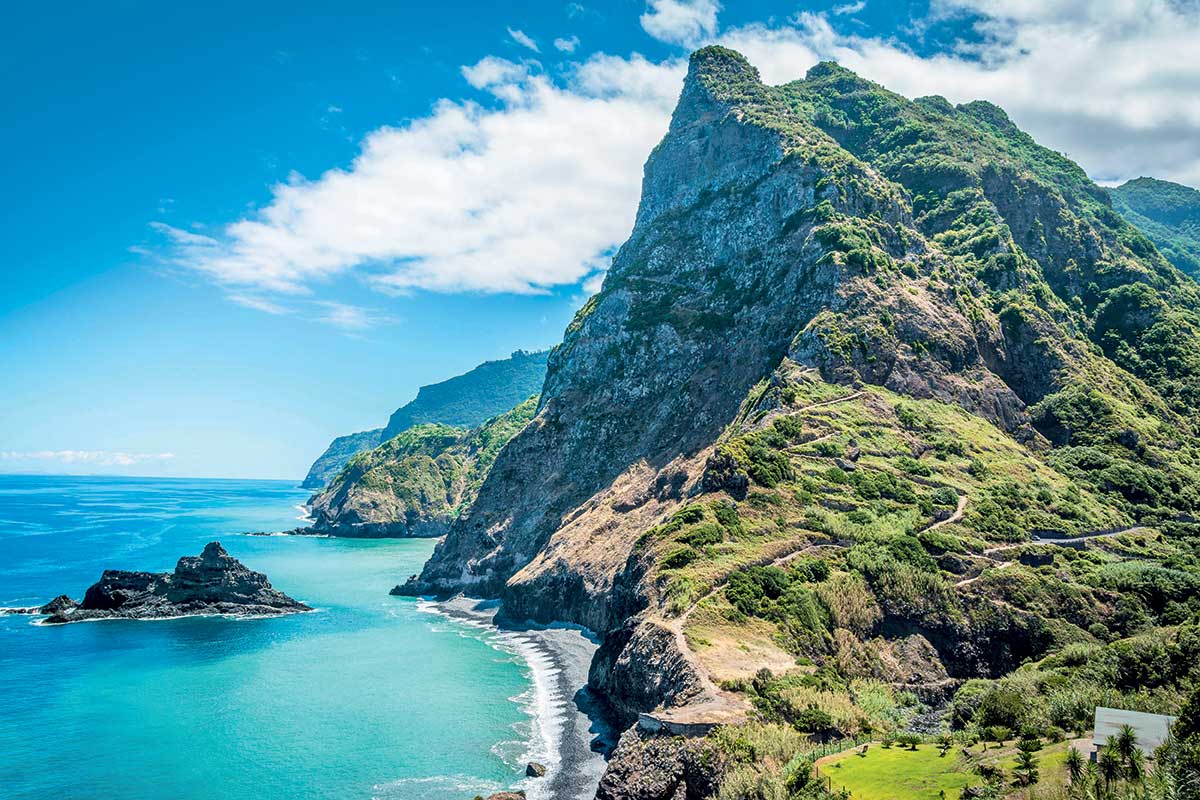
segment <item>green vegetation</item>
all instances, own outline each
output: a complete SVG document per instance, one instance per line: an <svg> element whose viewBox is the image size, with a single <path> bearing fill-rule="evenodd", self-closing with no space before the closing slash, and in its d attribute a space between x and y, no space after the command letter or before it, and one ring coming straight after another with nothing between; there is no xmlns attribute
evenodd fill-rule
<svg viewBox="0 0 1200 800"><path fill-rule="evenodd" d="M1124 218L1143 232L1172 264L1184 272L1200 279L1200 191L1187 186L1146 177L1141 177L1109 190L1115 208Z"/></svg>
<svg viewBox="0 0 1200 800"><path fill-rule="evenodd" d="M328 486L310 501L317 527L333 528L357 525L386 525L432 523L443 526L454 519L473 500L501 450L533 417L537 408L537 396L471 430L439 424L421 424L410 427L372 450L354 456Z"/></svg>
<svg viewBox="0 0 1200 800"><path fill-rule="evenodd" d="M735 758L738 778L720 790L725 799L817 797L827 792L806 773L813 742L876 734L880 744L838 757L833 787L865 799L995 797L1035 790L1097 800L1157 796L1129 748L1103 754L1094 774L1077 763L1064 739L1088 727L1097 704L1174 714L1200 681L1200 381L1200 286L1171 265L1149 237L1124 219L1106 193L1066 156L1038 145L989 102L953 106L943 98L905 99L834 64L818 64L801 82L765 87L745 59L721 47L694 54L692 72L714 98L736 110L724 119L780 134L783 169L812 202L783 219L773 241L810 270L799 279L824 301L778 346L787 353L772 375L759 378L716 443L688 504L646 531L638 545L647 585L665 617L677 618L700 666L755 710L750 729L778 743L803 734L809 746ZM713 292L705 313L685 309L633 266L608 283L630 293L629 329L639 343L669 326L689 343L762 320L738 317L752 296L779 290L705 271L695 284ZM1199 733L1169 756L1182 765L1200 751ZM743 189L733 185L700 195L698 207ZM909 729L933 725L941 739L923 739ZM737 730L714 735L729 752L746 754L728 741ZM832 301L815 288L825 279L837 286ZM940 723L918 697L948 711Z"/></svg>

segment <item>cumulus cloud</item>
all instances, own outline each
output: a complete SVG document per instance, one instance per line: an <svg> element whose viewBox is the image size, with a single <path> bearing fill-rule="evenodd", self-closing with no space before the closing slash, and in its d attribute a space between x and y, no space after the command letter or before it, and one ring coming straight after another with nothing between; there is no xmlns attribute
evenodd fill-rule
<svg viewBox="0 0 1200 800"><path fill-rule="evenodd" d="M667 43L692 47L713 36L717 28L717 14L721 7L717 0L648 0L645 13L640 16L641 26L650 36Z"/></svg>
<svg viewBox="0 0 1200 800"><path fill-rule="evenodd" d="M127 466L150 462L163 462L174 458L174 453L132 453L97 450L42 450L25 452L15 451L0 451L0 461L11 462L47 462L68 465Z"/></svg>
<svg viewBox="0 0 1200 800"><path fill-rule="evenodd" d="M313 294L329 279L350 274L383 292L439 291L536 292L589 279L592 286L629 232L638 202L642 164L665 130L687 65L681 57L658 63L639 56L594 54L561 75L549 76L537 62L487 57L461 70L467 84L491 97L488 103L441 99L427 116L368 134L354 163L310 179L295 174L275 188L268 206L207 236L156 222L176 261L215 279L235 302L266 311L296 307L347 331L386 320L386 314L321 306L328 298ZM841 16L801 13L783 24L749 25L718 31L716 2L650 1L641 23L665 41L714 40L744 52L770 83L793 81L819 60L832 59L908 97L940 93L956 103L985 98L1002 106L1038 140L1075 158L1099 180L1149 175L1200 184L1200 72L1193 50L1200 37L1200 10L1171 0L1131 0L1099 5L1075 0L936 0L930 21L953 18L975 27L976 36L940 53L920 56L896 40L849 34L837 26Z"/></svg>
<svg viewBox="0 0 1200 800"><path fill-rule="evenodd" d="M509 27L507 30L509 35L514 42L534 52L540 52L540 48L534 39L521 30Z"/></svg>
<svg viewBox="0 0 1200 800"><path fill-rule="evenodd" d="M578 36L572 36L568 38L556 38L553 42L554 47L561 52L569 53L573 53L581 42Z"/></svg>
<svg viewBox="0 0 1200 800"><path fill-rule="evenodd" d="M577 281L606 267L608 254L630 231L639 196L641 167L647 154L665 131L684 69L683 64L599 56L577 66L564 86L521 65L491 56L463 70L469 83L494 95L499 104L493 109L471 102L440 101L430 115L404 126L377 130L365 139L360 154L347 169L333 169L313 181L296 176L275 187L273 201L255 216L229 224L218 238L185 236L163 225L179 261L210 276L241 298L262 297L263 293L305 294L321 281L355 270L371 285L394 293L414 290L534 292ZM357 319L338 313L321 315L327 322Z"/></svg>

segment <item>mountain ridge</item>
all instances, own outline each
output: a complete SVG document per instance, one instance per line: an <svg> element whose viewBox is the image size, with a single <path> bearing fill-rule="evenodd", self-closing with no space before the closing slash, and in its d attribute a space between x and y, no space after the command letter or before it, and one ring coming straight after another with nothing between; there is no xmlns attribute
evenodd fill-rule
<svg viewBox="0 0 1200 800"><path fill-rule="evenodd" d="M416 397L392 413L385 427L337 437L313 464L301 484L301 488L322 489L340 472L354 455L374 448L416 424L431 423L473 428L495 416L511 409L541 389L548 352L516 350L508 358L483 362L465 373L419 388Z"/></svg>

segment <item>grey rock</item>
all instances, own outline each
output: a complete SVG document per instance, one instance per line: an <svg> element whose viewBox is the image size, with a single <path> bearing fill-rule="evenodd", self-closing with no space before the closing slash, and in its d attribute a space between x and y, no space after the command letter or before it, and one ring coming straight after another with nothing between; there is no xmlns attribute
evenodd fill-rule
<svg viewBox="0 0 1200 800"><path fill-rule="evenodd" d="M149 619L204 615L272 616L313 610L273 588L264 574L249 569L227 553L219 542L210 542L200 555L180 558L173 573L155 573L106 569L99 581L87 589L82 602L77 604L64 595L41 607L40 612L48 614L46 624L59 624L99 619Z"/></svg>

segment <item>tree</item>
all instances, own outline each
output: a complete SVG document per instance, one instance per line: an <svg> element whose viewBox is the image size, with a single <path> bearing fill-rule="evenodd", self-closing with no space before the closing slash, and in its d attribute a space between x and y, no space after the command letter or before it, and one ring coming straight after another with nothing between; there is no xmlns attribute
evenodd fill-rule
<svg viewBox="0 0 1200 800"><path fill-rule="evenodd" d="M1123 764L1128 764L1134 752L1140 752L1138 748L1136 731L1128 724L1122 725L1114 739L1117 751Z"/></svg>
<svg viewBox="0 0 1200 800"><path fill-rule="evenodd" d="M1085 761L1080 751L1076 748L1072 746L1068 750L1066 755L1065 764L1070 781L1073 787L1079 784L1085 773Z"/></svg>
<svg viewBox="0 0 1200 800"><path fill-rule="evenodd" d="M1144 785L1146 777L1146 765L1144 752L1135 748L1130 754L1126 762L1126 777L1128 781L1136 786Z"/></svg>
<svg viewBox="0 0 1200 800"><path fill-rule="evenodd" d="M1040 747L1040 742L1033 740L1022 740L1018 742L1017 767L1017 772L1021 774L1023 783L1028 786L1038 782L1038 771L1035 754Z"/></svg>
<svg viewBox="0 0 1200 800"><path fill-rule="evenodd" d="M1119 781L1124 772L1124 765L1115 742L1110 740L1101 752L1098 759L1098 770L1103 781L1106 794L1111 793L1113 783Z"/></svg>

